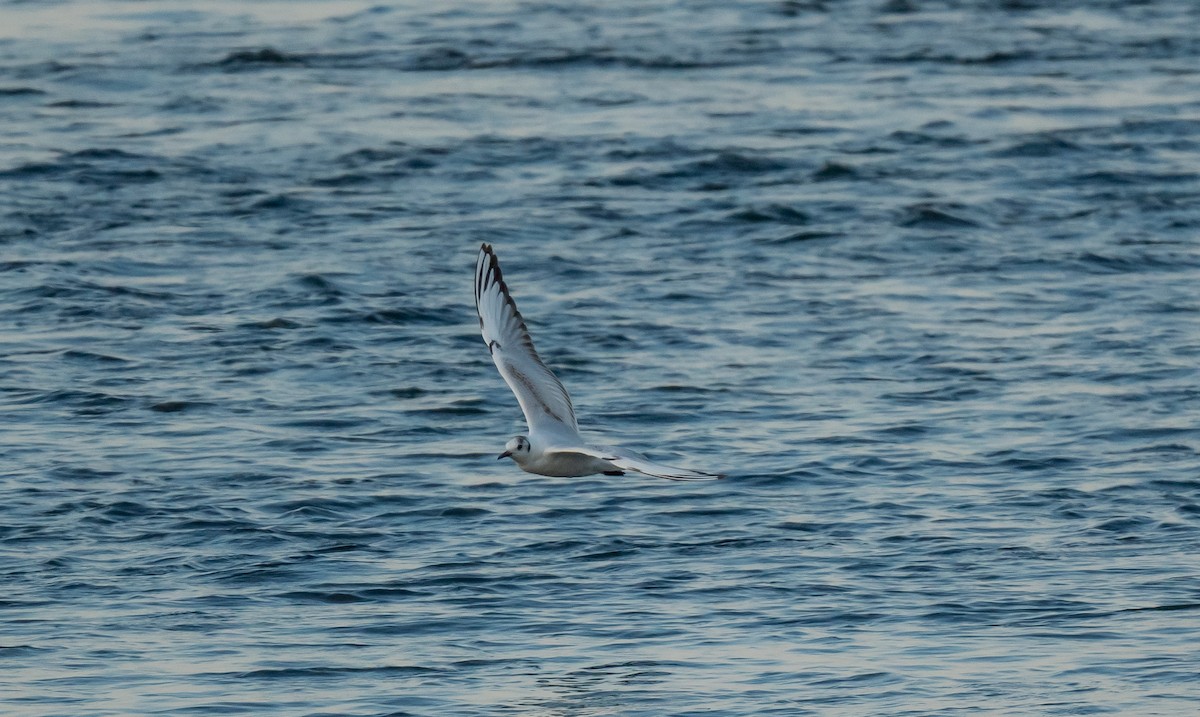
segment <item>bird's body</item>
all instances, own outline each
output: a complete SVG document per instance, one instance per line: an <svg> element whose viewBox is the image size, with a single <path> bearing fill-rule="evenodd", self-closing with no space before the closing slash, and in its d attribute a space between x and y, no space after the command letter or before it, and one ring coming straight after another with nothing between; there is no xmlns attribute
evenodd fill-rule
<svg viewBox="0 0 1200 717"><path fill-rule="evenodd" d="M535 448L527 457L517 463L523 470L537 474L558 477L576 477L600 473L619 474L624 472L610 462L594 456L571 451L539 451Z"/></svg>
<svg viewBox="0 0 1200 717"><path fill-rule="evenodd" d="M484 244L480 248L475 277L475 297L482 335L497 368L516 396L529 426L529 437L519 436L510 440L500 458L511 457L524 471L548 476L573 477L602 473L616 475L631 471L673 480L714 480L722 475L663 465L650 460L636 452L616 447L587 444L580 435L571 400L561 382L541 360L534 348L526 326L503 279L497 258L490 245Z"/></svg>

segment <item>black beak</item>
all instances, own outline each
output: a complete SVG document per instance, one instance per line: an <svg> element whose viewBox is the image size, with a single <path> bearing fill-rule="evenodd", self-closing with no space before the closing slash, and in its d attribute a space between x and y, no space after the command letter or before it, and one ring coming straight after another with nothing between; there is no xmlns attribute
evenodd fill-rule
<svg viewBox="0 0 1200 717"><path fill-rule="evenodd" d="M512 453L511 451L506 451L502 453L497 457L498 460L504 458L509 457L513 454Z"/></svg>

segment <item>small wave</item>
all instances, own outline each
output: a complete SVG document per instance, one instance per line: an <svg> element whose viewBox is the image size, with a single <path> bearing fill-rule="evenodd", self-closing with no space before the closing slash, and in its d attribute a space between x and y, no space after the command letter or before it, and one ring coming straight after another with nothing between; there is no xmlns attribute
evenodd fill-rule
<svg viewBox="0 0 1200 717"><path fill-rule="evenodd" d="M129 359L107 354L75 349L69 349L61 353L61 357L67 360L106 364L124 364L131 363Z"/></svg>
<svg viewBox="0 0 1200 717"><path fill-rule="evenodd" d="M330 592L307 590L279 593L276 598L290 602L306 602L339 605L337 604L349 604L368 601L366 597L355 593L339 592Z"/></svg>
<svg viewBox="0 0 1200 717"><path fill-rule="evenodd" d="M417 72L444 72L458 70L482 70L536 68L565 68L582 66L603 67L615 66L639 69L666 70L689 70L725 67L738 63L736 55L720 56L703 53L677 54L665 54L648 51L643 54L620 52L601 47L584 49L562 48L523 49L507 52L473 52L450 46L441 46L424 50L412 57L405 66L405 70Z"/></svg>
<svg viewBox="0 0 1200 717"><path fill-rule="evenodd" d="M45 95L46 91L33 87L20 86L16 87L0 87L0 98L11 97L36 96Z"/></svg>
<svg viewBox="0 0 1200 717"><path fill-rule="evenodd" d="M253 50L241 50L233 51L215 63L219 66L231 69L251 68L265 65L270 66L301 66L306 64L306 59L300 55L287 54L270 47L265 47Z"/></svg>
<svg viewBox="0 0 1200 717"><path fill-rule="evenodd" d="M779 171L790 168L791 163L783 159L770 155L731 150L723 150L713 157L692 163L684 170L685 173L698 175L711 174L721 175L728 174L755 174Z"/></svg>
<svg viewBox="0 0 1200 717"><path fill-rule="evenodd" d="M1041 134L1017 142L997 152L996 155L1002 157L1055 157L1070 153L1083 152L1084 148L1078 144L1053 134Z"/></svg>
<svg viewBox="0 0 1200 717"><path fill-rule="evenodd" d="M266 668L234 673L221 673L220 676L234 677L241 680L270 681L285 680L304 680L341 679L356 675L401 676L434 674L444 671L438 668L415 665L382 665L353 667L335 666L294 667L290 668Z"/></svg>
<svg viewBox="0 0 1200 717"><path fill-rule="evenodd" d="M381 309L364 314L361 318L368 323L398 325L422 324L448 326L462 324L462 318L458 309L452 308L435 309L422 307L396 307L398 308Z"/></svg>
<svg viewBox="0 0 1200 717"><path fill-rule="evenodd" d="M848 180L860 178L860 171L852 166L832 161L827 161L811 175L813 180L819 182Z"/></svg>
<svg viewBox="0 0 1200 717"><path fill-rule="evenodd" d="M912 205L906 208L897 222L899 226L911 228L940 229L973 228L981 226L978 222L962 216L962 207L954 208L922 203Z"/></svg>
<svg viewBox="0 0 1200 717"><path fill-rule="evenodd" d="M773 204L739 210L729 215L730 219L743 222L756 223L764 222L791 225L805 225L811 221L811 217L801 210L785 205Z"/></svg>

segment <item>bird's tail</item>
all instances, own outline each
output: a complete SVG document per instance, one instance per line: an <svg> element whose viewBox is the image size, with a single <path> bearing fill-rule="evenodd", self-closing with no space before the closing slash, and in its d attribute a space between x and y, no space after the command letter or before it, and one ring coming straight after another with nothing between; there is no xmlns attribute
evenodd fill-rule
<svg viewBox="0 0 1200 717"><path fill-rule="evenodd" d="M608 458L612 464L624 470L629 470L655 477L678 481L707 481L720 479L726 477L722 474L705 472L666 465L650 460L639 454L630 456L627 451L623 451L619 454Z"/></svg>

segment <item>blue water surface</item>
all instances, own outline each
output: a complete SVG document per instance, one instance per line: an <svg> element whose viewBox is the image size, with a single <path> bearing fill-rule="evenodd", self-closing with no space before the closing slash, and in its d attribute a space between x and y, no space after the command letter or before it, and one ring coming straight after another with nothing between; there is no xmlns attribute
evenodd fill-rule
<svg viewBox="0 0 1200 717"><path fill-rule="evenodd" d="M1186 715L1200 695L1200 8L1188 0L917 0L510 2L0 0L0 714L52 717L163 715L349 716ZM562 479L525 474L494 457L525 424L479 336L471 289L479 243L493 243L542 355L568 386L589 439L633 446L665 462L730 473L719 483L683 484L635 476Z"/></svg>

